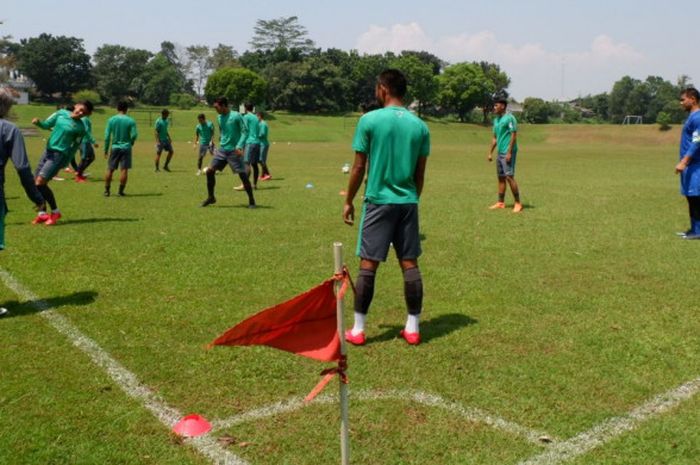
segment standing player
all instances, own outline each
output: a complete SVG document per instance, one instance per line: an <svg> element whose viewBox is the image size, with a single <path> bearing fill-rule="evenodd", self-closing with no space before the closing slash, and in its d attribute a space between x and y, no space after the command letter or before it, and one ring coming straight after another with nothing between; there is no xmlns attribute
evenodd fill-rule
<svg viewBox="0 0 700 465"><path fill-rule="evenodd" d="M7 115L14 102L13 96L8 88L0 87L0 250L5 249L4 236L4 220L7 210L4 192L5 176L5 167L9 159L14 164L27 197L35 204L38 210L44 210L44 200L36 187L27 155L23 137L19 129L13 124L4 119ZM0 315L4 312L0 308Z"/></svg>
<svg viewBox="0 0 700 465"><path fill-rule="evenodd" d="M169 110L163 109L160 117L156 120L155 125L156 154L155 161L155 171L160 172L160 161L161 155L164 150L168 153L166 159L163 169L169 172L169 164L174 153L172 145L172 140L169 133Z"/></svg>
<svg viewBox="0 0 700 465"><path fill-rule="evenodd" d="M408 344L415 345L420 344L419 319L422 310L423 290L422 279L417 260L421 252L418 218L418 202L423 187L425 170L430 148L430 137L427 125L404 107L403 101L407 88L406 78L399 70L390 69L380 73L376 89L376 95L383 108L367 113L361 117L357 126L352 146L355 151L355 158L350 177L343 213L344 222L352 226L354 222L354 209L353 200L363 180L367 164L369 168L356 254L361 258L359 275L356 281L355 319L353 328L345 333L345 339L352 344L361 345L365 343L365 321L373 296L376 271L380 263L386 260L389 248L392 243L403 273L405 299L408 312L407 322L400 334Z"/></svg>
<svg viewBox="0 0 700 465"><path fill-rule="evenodd" d="M256 208L253 192L243 158L243 147L247 138L247 128L240 113L231 111L228 104L228 100L224 97L218 97L213 104L218 115L217 119L220 133L220 144L206 172L208 196L201 204L202 208L216 203L215 192L216 172L221 170L228 164L233 172L239 175L249 200L248 208Z"/></svg>
<svg viewBox="0 0 700 465"><path fill-rule="evenodd" d="M493 138L487 158L490 163L493 159L492 155L494 148L498 147L498 154L496 159L498 183L498 202L492 205L489 209L501 209L505 208L506 181L509 185L515 201L513 209L513 213L520 213L523 208L520 198L518 185L514 178L516 159L518 150L517 139L517 122L514 116L506 112L508 100L506 91L498 91L494 96L494 111L496 115L493 122Z"/></svg>
<svg viewBox="0 0 700 465"><path fill-rule="evenodd" d="M259 170L258 166L260 154L259 123L259 119L253 112L254 105L249 102L244 105L246 112L243 117L248 131L248 135L245 143L244 152L244 162L249 173L251 168L253 172L253 186L256 190L259 174ZM237 190L243 190L243 185L236 187Z"/></svg>
<svg viewBox="0 0 700 465"><path fill-rule="evenodd" d="M107 122L105 133L105 138L104 151L105 157L109 154L107 171L105 177L105 187L104 196L110 196L110 190L113 174L117 167L121 168L118 196L125 196L125 188L128 178L128 171L132 165L132 148L136 140L138 135L135 121L131 117L127 116L128 106L127 102L123 101L118 103L117 108L118 114L111 117ZM111 143L111 153L109 151Z"/></svg>
<svg viewBox="0 0 700 465"><path fill-rule="evenodd" d="M700 94L697 89L691 87L682 91L680 103L689 116L684 124L681 135L680 148L680 160L675 169L676 173L680 175L680 191L686 198L689 206L690 220L691 226L689 230L680 234L684 239L695 240L700 239Z"/></svg>
<svg viewBox="0 0 700 465"><path fill-rule="evenodd" d="M39 211L38 216L33 220L33 224L44 223L48 225L54 225L62 216L55 199L53 192L47 184L60 169L66 167L69 163L70 158L74 156L78 146L86 134L86 128L81 119L92 114L93 106L90 101L84 101L76 104L72 112L61 110L52 114L44 122L35 117L31 123L43 129L51 129L51 133L47 143L45 151L38 163L35 175L35 183L42 196L50 206L52 211L50 215L44 210Z"/></svg>
<svg viewBox="0 0 700 465"><path fill-rule="evenodd" d="M198 167L196 175L201 176L203 159L207 152L210 152L214 156L214 145L213 141L214 131L214 126L211 121L207 121L205 115L202 113L198 115L198 124L195 129L195 146L198 147Z"/></svg>
<svg viewBox="0 0 700 465"><path fill-rule="evenodd" d="M265 121L263 112L257 112L257 115L259 122L260 157L260 163L262 170L262 175L260 178L261 181L266 181L272 178L271 177L267 164L267 159L270 145L268 135L269 137L269 128L267 122Z"/></svg>
<svg viewBox="0 0 700 465"><path fill-rule="evenodd" d="M86 178L84 174L85 171L94 160L95 156L94 148L98 148L100 146L96 142L92 134L92 124L89 116L85 116L82 120L86 128L86 134L79 148L81 157L81 161L75 170L76 172L75 182L82 183L86 182ZM73 158L71 160L73 163Z"/></svg>

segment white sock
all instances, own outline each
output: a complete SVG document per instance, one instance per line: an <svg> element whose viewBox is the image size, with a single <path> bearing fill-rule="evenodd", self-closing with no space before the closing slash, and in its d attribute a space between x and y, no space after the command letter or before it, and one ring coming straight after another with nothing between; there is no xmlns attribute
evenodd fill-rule
<svg viewBox="0 0 700 465"><path fill-rule="evenodd" d="M408 333L418 333L419 331L419 315L414 315L408 314L408 316L405 327L405 331Z"/></svg>
<svg viewBox="0 0 700 465"><path fill-rule="evenodd" d="M48 213L44 210L42 210L38 212L38 216L42 216L47 214Z"/></svg>
<svg viewBox="0 0 700 465"><path fill-rule="evenodd" d="M351 331L352 335L356 336L364 331L366 317L367 315L362 313L354 312L354 325Z"/></svg>
<svg viewBox="0 0 700 465"><path fill-rule="evenodd" d="M60 210L58 208L56 209L51 211L53 212L51 213L60 214Z"/></svg>

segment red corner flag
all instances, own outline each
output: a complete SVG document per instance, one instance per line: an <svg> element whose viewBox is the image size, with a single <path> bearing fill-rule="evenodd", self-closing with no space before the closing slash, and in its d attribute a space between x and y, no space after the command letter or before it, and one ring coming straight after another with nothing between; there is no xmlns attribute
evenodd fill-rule
<svg viewBox="0 0 700 465"><path fill-rule="evenodd" d="M337 330L336 297L333 289L336 278L328 280L314 288L287 301L262 311L233 327L217 338L211 345L236 345L240 346L253 345L265 345L321 361L337 361L341 359L339 334Z"/></svg>

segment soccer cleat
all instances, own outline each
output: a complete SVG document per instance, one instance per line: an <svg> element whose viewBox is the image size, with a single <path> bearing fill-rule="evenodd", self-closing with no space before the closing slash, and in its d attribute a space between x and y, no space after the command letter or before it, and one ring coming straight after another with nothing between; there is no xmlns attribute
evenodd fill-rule
<svg viewBox="0 0 700 465"><path fill-rule="evenodd" d="M76 174L75 181L77 183L85 183L87 180L88 179L84 176L78 174L77 176Z"/></svg>
<svg viewBox="0 0 700 465"><path fill-rule="evenodd" d="M160 172L160 170L157 166L155 169L155 172Z"/></svg>
<svg viewBox="0 0 700 465"><path fill-rule="evenodd" d="M235 185L234 190L238 191L242 191L246 189L245 188L244 185L240 184L242 185L236 186Z"/></svg>
<svg viewBox="0 0 700 465"><path fill-rule="evenodd" d="M345 341L346 341L354 345L359 346L364 345L366 342L365 333L363 332L358 333L360 334L354 335L352 334L352 330L346 330L345 333Z"/></svg>
<svg viewBox="0 0 700 465"><path fill-rule="evenodd" d="M127 196L126 195L126 193L124 192L120 192L119 191L118 196L123 197Z"/></svg>
<svg viewBox="0 0 700 465"><path fill-rule="evenodd" d="M197 176L200 176L202 174L202 170L200 169L198 169L196 173Z"/></svg>
<svg viewBox="0 0 700 465"><path fill-rule="evenodd" d="M271 179L272 178L271 175L267 174L269 175L264 175L260 177L261 182L262 181L266 181Z"/></svg>
<svg viewBox="0 0 700 465"><path fill-rule="evenodd" d="M43 223L50 219L50 215L46 213L42 213L37 215L32 222L32 224L38 224Z"/></svg>
<svg viewBox="0 0 700 465"><path fill-rule="evenodd" d="M489 209L493 210L498 209L504 209L505 207L505 203L503 202L497 202L489 207Z"/></svg>
<svg viewBox="0 0 700 465"><path fill-rule="evenodd" d="M518 213L522 212L523 208L523 206L520 202L516 203L515 204L512 211L514 212L512 213Z"/></svg>
<svg viewBox="0 0 700 465"><path fill-rule="evenodd" d="M246 207L249 209L256 209L257 207L258 206L254 203L252 204L250 204Z"/></svg>
<svg viewBox="0 0 700 465"><path fill-rule="evenodd" d="M687 235L692 233L692 229L690 229L684 232L675 232L676 236L682 237L687 236Z"/></svg>
<svg viewBox="0 0 700 465"><path fill-rule="evenodd" d="M167 172L171 172L171 171L168 166L164 166L163 170Z"/></svg>
<svg viewBox="0 0 700 465"><path fill-rule="evenodd" d="M690 233L685 235L681 237L686 240L700 240L700 233Z"/></svg>
<svg viewBox="0 0 700 465"><path fill-rule="evenodd" d="M61 213L56 212L58 213L51 213L50 217L45 221L45 225L49 226L54 225L56 224L58 220L62 217Z"/></svg>
<svg viewBox="0 0 700 465"><path fill-rule="evenodd" d="M400 330L400 336L410 345L419 345L421 341L420 335L421 334L417 332L415 333L410 333L404 330Z"/></svg>
<svg viewBox="0 0 700 465"><path fill-rule="evenodd" d="M209 197L203 201L200 206L202 207L206 207L215 203L216 203L216 199L213 197Z"/></svg>

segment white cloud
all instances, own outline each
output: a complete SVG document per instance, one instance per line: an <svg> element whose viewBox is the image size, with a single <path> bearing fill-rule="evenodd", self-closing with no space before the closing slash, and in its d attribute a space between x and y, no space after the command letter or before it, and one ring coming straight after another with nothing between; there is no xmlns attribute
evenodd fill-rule
<svg viewBox="0 0 700 465"><path fill-rule="evenodd" d="M388 28L371 25L368 31L364 33L358 38L356 48L361 52L372 54L379 53L383 53L387 51L398 52L405 50L429 50L433 48L432 40L428 38L418 23L413 22L406 24L396 24Z"/></svg>

